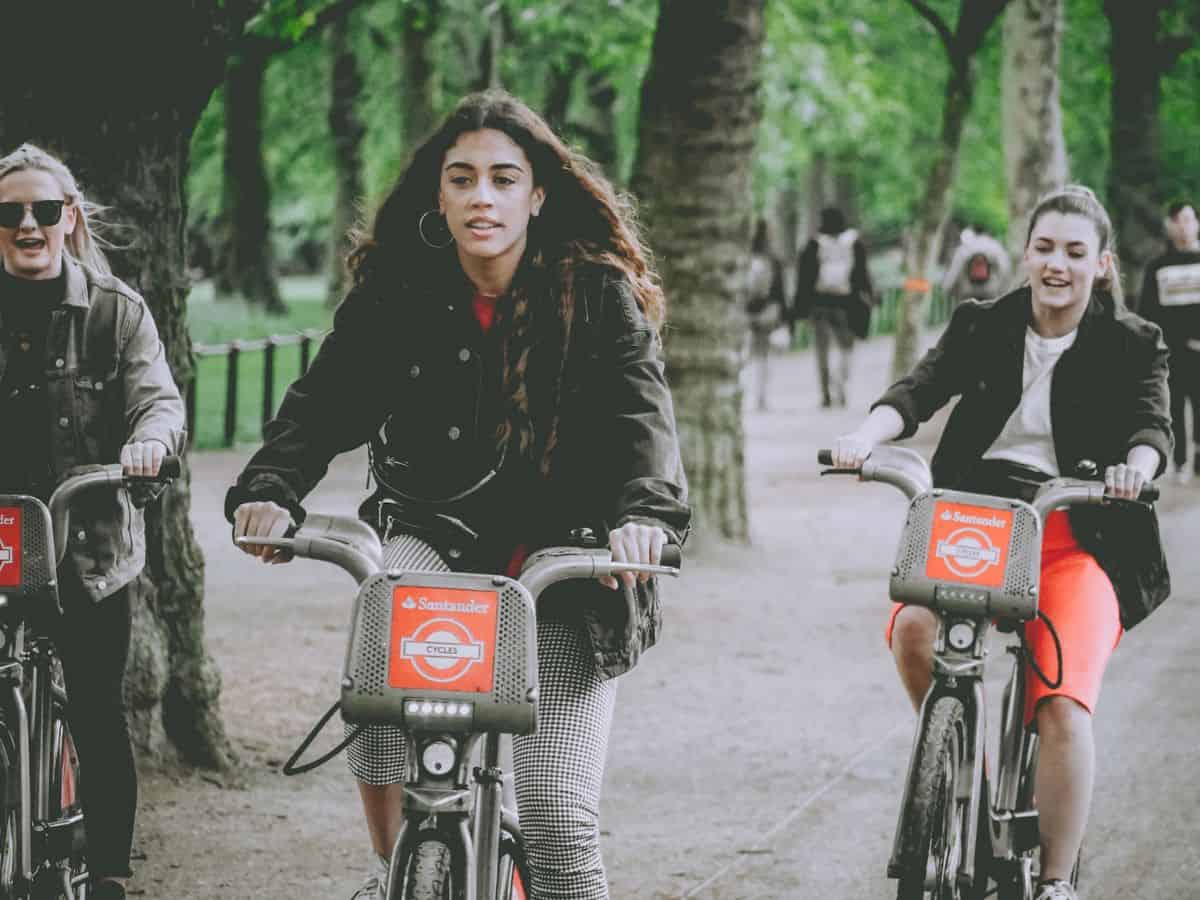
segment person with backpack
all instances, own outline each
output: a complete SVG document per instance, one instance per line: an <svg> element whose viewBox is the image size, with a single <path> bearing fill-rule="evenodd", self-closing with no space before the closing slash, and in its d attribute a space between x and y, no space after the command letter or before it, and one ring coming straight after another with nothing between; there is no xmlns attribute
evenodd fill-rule
<svg viewBox="0 0 1200 900"><path fill-rule="evenodd" d="M1169 249L1150 264L1146 271L1137 312L1161 327L1170 352L1170 380L1171 412L1175 439L1173 457L1176 476L1181 481L1188 480L1193 474L1200 475L1200 226L1194 205L1186 200L1170 204L1165 227L1169 238ZM1189 444L1184 410L1190 402L1192 413L1192 469L1187 468Z"/></svg>
<svg viewBox="0 0 1200 900"><path fill-rule="evenodd" d="M856 230L848 227L843 213L834 206L821 210L819 232L808 242L801 253L793 308L797 317L808 317L812 328L823 407L847 406L847 390L854 340L867 337L870 313L875 297L867 265L866 250ZM840 349L840 360L836 369L830 369L830 354L833 343Z"/></svg>
<svg viewBox="0 0 1200 900"><path fill-rule="evenodd" d="M309 371L291 385L259 448L227 494L225 510L237 536L277 537L306 517L301 501L323 477L333 456L367 443L376 490L358 511L386 539L422 536L454 570L517 575L529 553L569 541L571 532L590 525L619 561L657 563L665 543L682 543L691 521L671 399L659 353L666 301L628 207L590 161L568 148L539 115L505 92L469 94L417 150L350 257L352 285ZM630 574L618 580L564 582L540 598L538 613L538 729L514 740L516 796L531 878L530 897L539 900L606 900L609 895L600 851L599 802L617 681L659 637L663 616L655 580ZM387 896L387 866L401 823L406 756L402 729L373 725L357 736L348 749L372 845L367 875L353 897L374 900ZM267 563L286 561L270 548L244 548Z"/></svg>
<svg viewBox="0 0 1200 900"><path fill-rule="evenodd" d="M942 289L956 303L968 298L983 300L996 298L1008 289L1011 272L1010 259L1003 245L980 225L972 225L963 230L960 241L943 276Z"/></svg>
<svg viewBox="0 0 1200 900"><path fill-rule="evenodd" d="M782 266L771 253L766 220L759 219L751 247L748 276L746 310L750 333L749 359L757 410L767 411L768 367L773 334L778 330L786 337L787 315Z"/></svg>

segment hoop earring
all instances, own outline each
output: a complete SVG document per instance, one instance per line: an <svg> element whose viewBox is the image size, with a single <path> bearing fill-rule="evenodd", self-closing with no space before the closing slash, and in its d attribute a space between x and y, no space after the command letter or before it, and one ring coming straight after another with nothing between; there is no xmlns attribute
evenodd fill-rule
<svg viewBox="0 0 1200 900"><path fill-rule="evenodd" d="M431 209L423 214L418 221L418 229L419 235L424 243L432 249L445 249L454 243L454 238L445 222L444 218L441 219L443 228L449 239L443 243L436 243L432 241L425 235L424 224L427 217L432 214L438 214L440 217L440 212L435 209Z"/></svg>

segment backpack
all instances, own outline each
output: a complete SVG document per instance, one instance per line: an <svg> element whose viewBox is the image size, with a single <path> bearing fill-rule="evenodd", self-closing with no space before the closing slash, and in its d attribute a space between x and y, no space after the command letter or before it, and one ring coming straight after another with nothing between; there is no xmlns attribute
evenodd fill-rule
<svg viewBox="0 0 1200 900"><path fill-rule="evenodd" d="M969 282L973 285L980 285L989 281L992 274L992 264L986 255L980 252L976 252L969 259L966 266L966 275Z"/></svg>
<svg viewBox="0 0 1200 900"><path fill-rule="evenodd" d="M816 238L818 245L818 269L815 291L820 294L846 296L851 293L851 275L854 264L854 245L857 239L857 232L851 228L837 235L818 234Z"/></svg>
<svg viewBox="0 0 1200 900"><path fill-rule="evenodd" d="M747 311L751 316L760 314L766 310L772 297L773 280L774 274L770 259L764 255L752 254L748 274L748 292Z"/></svg>

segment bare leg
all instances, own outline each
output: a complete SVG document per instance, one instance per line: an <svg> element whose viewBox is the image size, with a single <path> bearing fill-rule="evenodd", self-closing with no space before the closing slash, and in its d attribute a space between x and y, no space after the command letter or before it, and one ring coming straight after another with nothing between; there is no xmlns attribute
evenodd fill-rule
<svg viewBox="0 0 1200 900"><path fill-rule="evenodd" d="M927 608L916 606L906 606L896 615L892 635L892 650L901 679L915 709L919 709L932 681L933 644L937 634L938 623L935 614Z"/></svg>
<svg viewBox="0 0 1200 900"><path fill-rule="evenodd" d="M1081 846L1091 804L1094 776L1094 741L1091 713L1073 700L1063 696L1051 696L1039 705L1036 714L1039 737L1039 755L1035 783L1041 841L1042 878L1068 880Z"/></svg>
<svg viewBox="0 0 1200 900"><path fill-rule="evenodd" d="M403 819L402 812L403 784L393 784L378 786L370 785L360 781L358 785L370 838L374 851L385 860L390 858Z"/></svg>

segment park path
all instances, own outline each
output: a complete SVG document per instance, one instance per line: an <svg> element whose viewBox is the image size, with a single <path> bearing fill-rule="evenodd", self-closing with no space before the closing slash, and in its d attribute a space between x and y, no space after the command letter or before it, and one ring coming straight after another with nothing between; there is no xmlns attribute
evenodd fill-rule
<svg viewBox="0 0 1200 900"><path fill-rule="evenodd" d="M806 351L775 359L770 412L748 412L746 425L753 540L749 546L691 546L684 579L667 586L664 640L621 683L602 808L603 844L614 900L839 898L877 900L895 895L884 871L913 723L882 642L886 579L905 505L902 496L884 487L818 477L814 452L854 424L886 379L890 345L878 338L860 347L848 411L818 410L812 358ZM278 766L336 694L352 585L341 572L308 561L268 568L232 549L220 511L222 495L248 453L202 453L193 460L194 512L207 563L207 627L209 646L224 675L224 719L245 767L234 780L149 772L144 779L135 888L154 898L348 898L366 852L352 784L340 760L302 778L282 778ZM1197 589L1200 585L1200 486L1172 487L1160 505L1176 594L1163 609L1125 638L1109 670L1096 724L1099 745L1097 799L1084 857L1084 883L1087 900L1194 900L1200 896L1200 788L1195 772L1200 721ZM353 453L337 461L309 506L349 512L363 494L365 459ZM932 447L933 429L916 446Z"/></svg>

